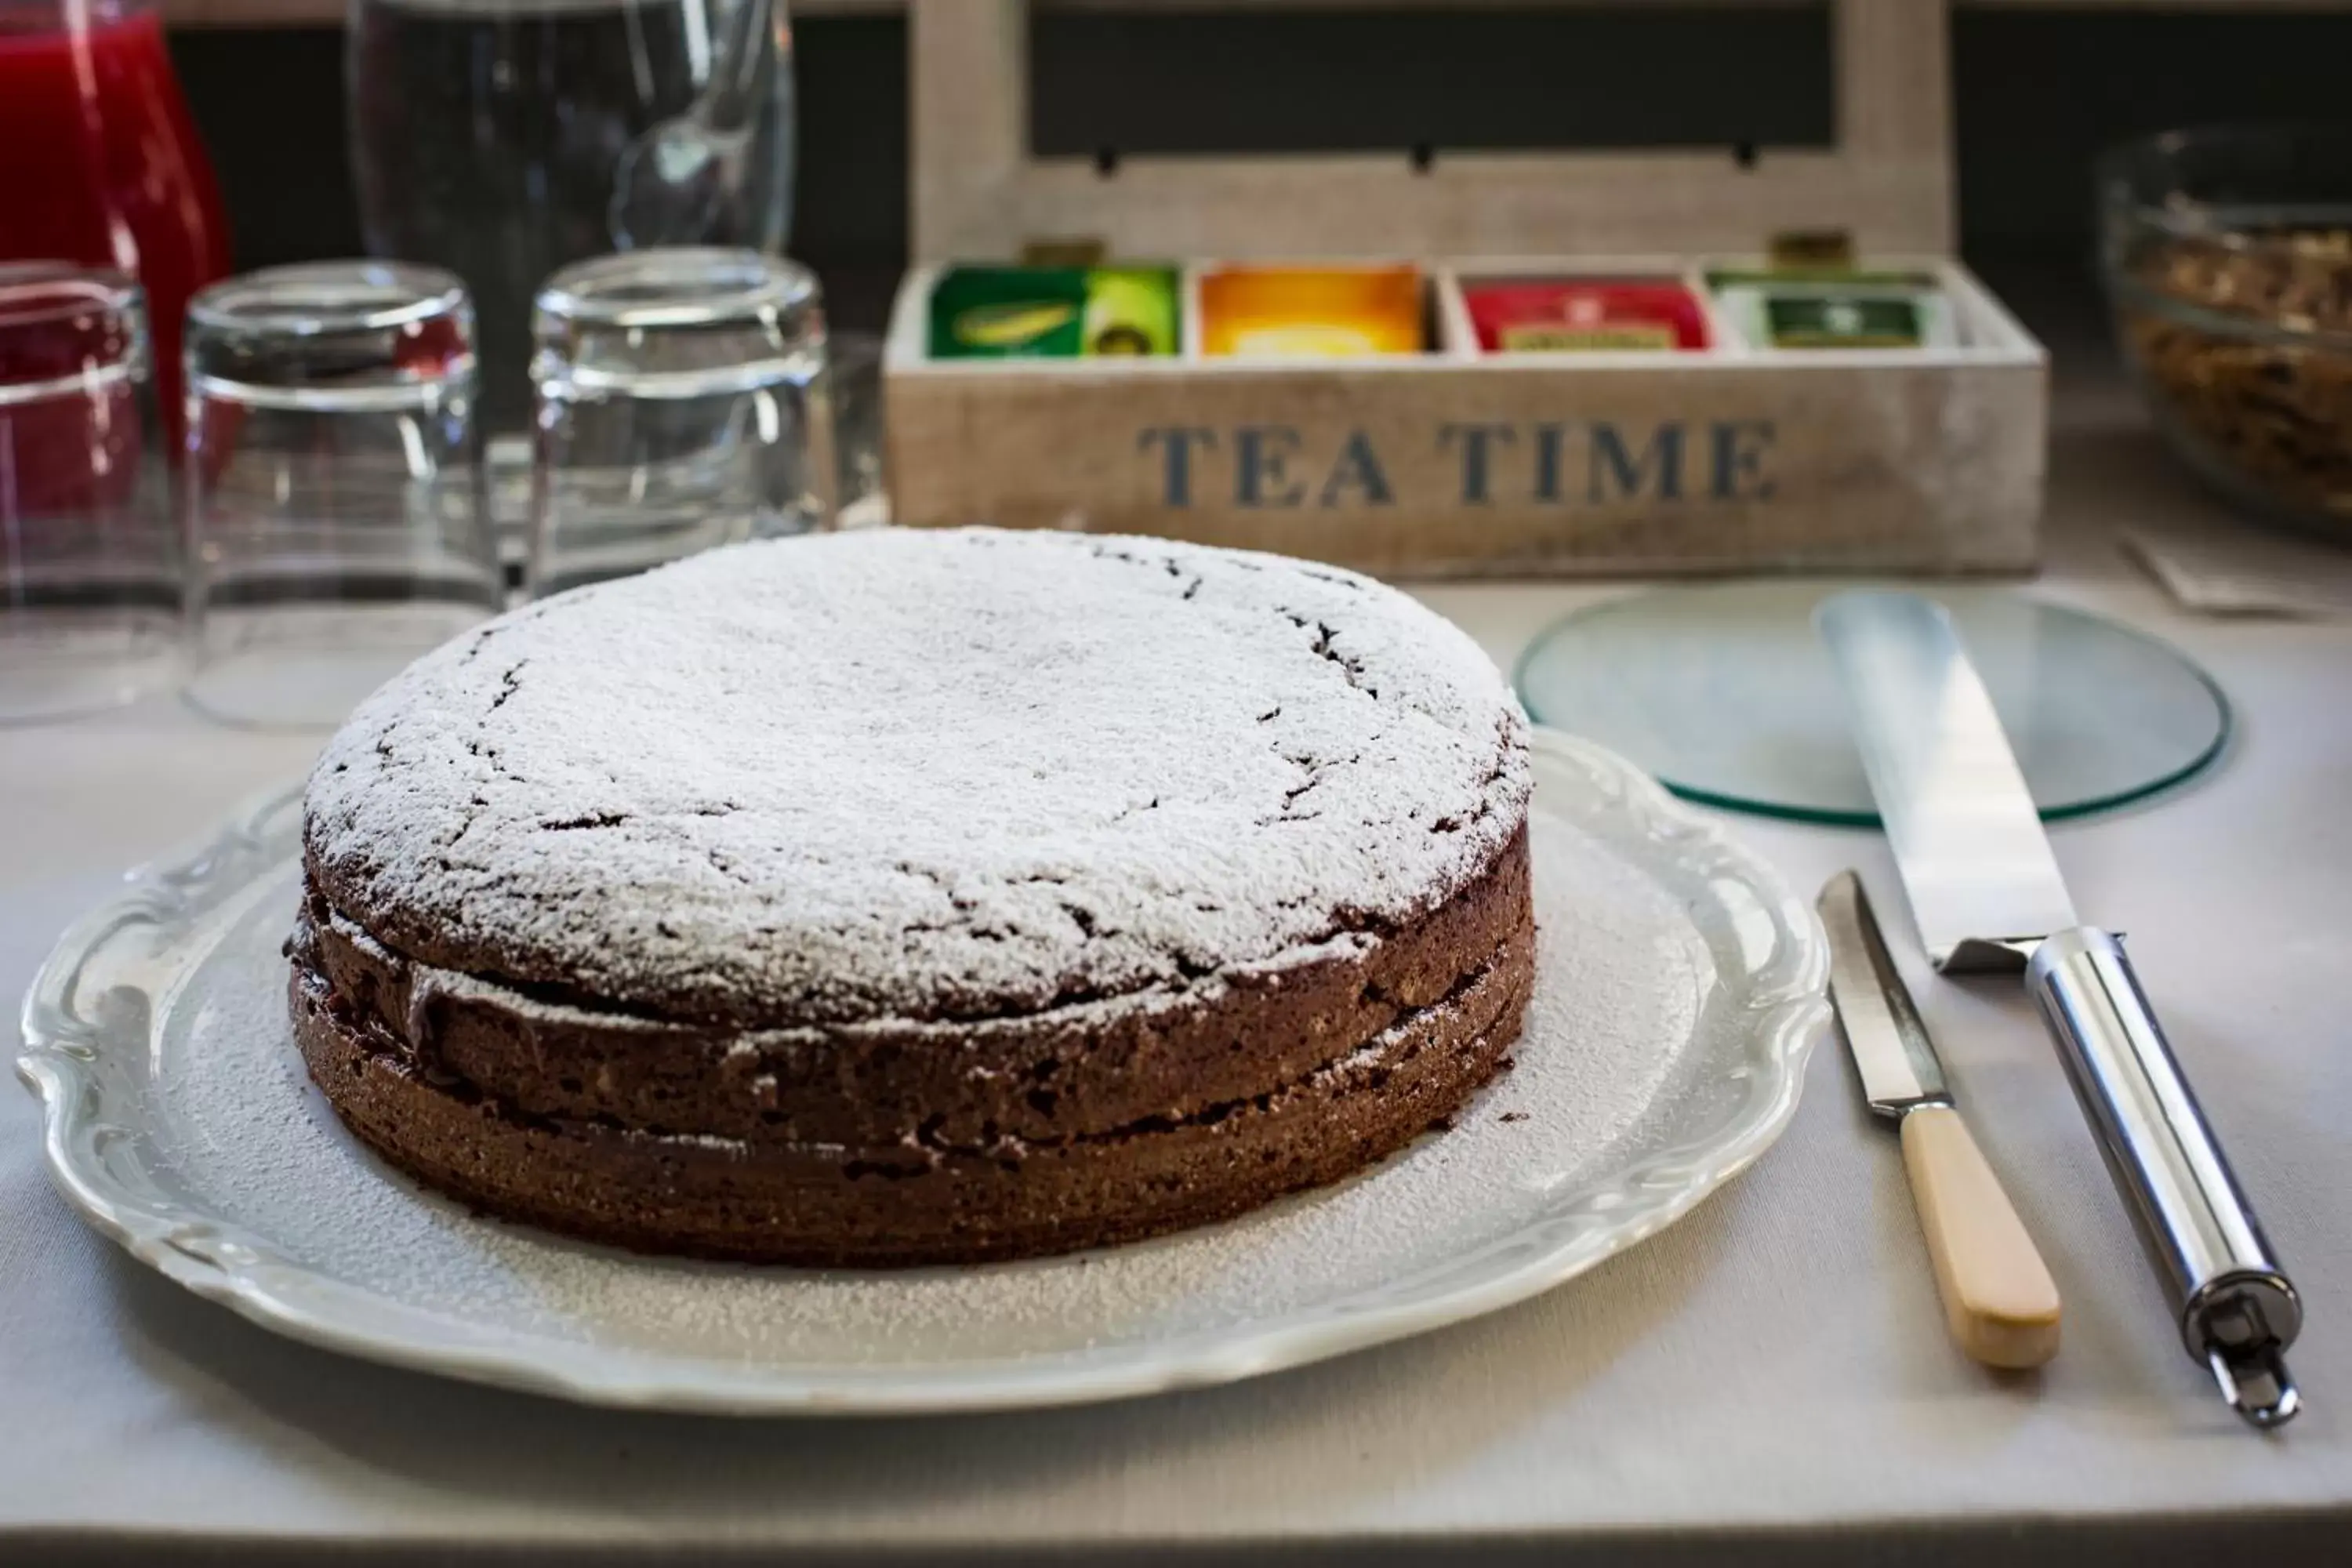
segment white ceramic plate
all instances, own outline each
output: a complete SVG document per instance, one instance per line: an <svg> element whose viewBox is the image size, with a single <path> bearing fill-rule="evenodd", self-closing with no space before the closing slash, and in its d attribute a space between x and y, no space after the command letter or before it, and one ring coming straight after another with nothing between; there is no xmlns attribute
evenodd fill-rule
<svg viewBox="0 0 2352 1568"><path fill-rule="evenodd" d="M396 1175L348 1136L307 1079L285 1020L283 941L296 904L299 795L276 796L194 857L134 875L122 896L68 931L26 999L20 1073L46 1101L46 1154L58 1190L101 1231L187 1289L294 1337L386 1362L603 1404L740 1413L979 1409L1083 1402L1232 1380L1316 1360L1484 1313L1553 1287L1677 1218L1768 1147L1793 1112L1804 1060L1825 1017L1825 950L1811 915L1761 864L1609 752L1539 731L1532 837L1539 975L1515 1065L1456 1121L1366 1173L1219 1226L1107 1251L1011 1265L877 1273L816 1272L644 1258L478 1217Z"/></svg>

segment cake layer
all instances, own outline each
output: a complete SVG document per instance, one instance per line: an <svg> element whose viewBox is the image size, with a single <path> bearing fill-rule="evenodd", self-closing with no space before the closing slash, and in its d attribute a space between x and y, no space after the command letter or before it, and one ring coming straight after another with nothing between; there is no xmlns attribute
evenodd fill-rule
<svg viewBox="0 0 2352 1568"><path fill-rule="evenodd" d="M1307 964L1353 932L1405 931L1482 878L1523 826L1529 781L1522 718L1494 667L1465 635L1405 596L1353 574L1282 559L1153 541L980 531L873 531L741 546L525 606L427 656L368 700L321 755L305 805L307 869L328 905L415 962L593 1008L743 1030L891 1019L973 1022L1185 989L1203 978Z"/></svg>
<svg viewBox="0 0 2352 1568"><path fill-rule="evenodd" d="M1525 918L1481 968L1444 996L1405 1011L1346 1057L1251 1100L1202 1107L1183 1117L1153 1117L1103 1133L1044 1141L1003 1135L980 1146L910 1138L880 1147L751 1142L703 1135L662 1136L587 1121L530 1115L463 1085L429 1083L393 1042L337 1006L320 977L298 964L290 989L296 1033L310 1070L348 1125L396 1165L488 1211L602 1242L710 1257L821 1266L874 1266L991 1260L1108 1245L1227 1217L1288 1192L1338 1179L1394 1151L1454 1111L1505 1063L1532 984L1534 931Z"/></svg>
<svg viewBox="0 0 2352 1568"><path fill-rule="evenodd" d="M1280 964L1213 973L1147 994L961 1024L888 1018L793 1029L746 1031L543 1000L505 985L416 963L397 954L311 893L296 942L299 959L322 976L343 1011L429 1079L458 1080L522 1114L776 1143L887 1143L914 1133L950 1145L977 1145L1003 1137L1047 1141L1112 1130L1152 1117L1181 1119L1219 1102L1245 1100L1304 1078L1492 965L1497 946L1526 927L1529 900L1524 828L1484 872L1423 921L1401 931L1349 929Z"/></svg>

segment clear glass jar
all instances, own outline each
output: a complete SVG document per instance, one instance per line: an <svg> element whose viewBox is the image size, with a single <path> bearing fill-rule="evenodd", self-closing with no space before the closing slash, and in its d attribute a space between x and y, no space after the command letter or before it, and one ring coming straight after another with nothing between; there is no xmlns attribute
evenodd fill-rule
<svg viewBox="0 0 2352 1568"><path fill-rule="evenodd" d="M2216 489L2254 513L2352 542L2352 128L2243 127L2175 132L2123 145L2103 159L2099 175L2103 271L2120 342L2155 421L2182 461Z"/></svg>
<svg viewBox="0 0 2352 1568"><path fill-rule="evenodd" d="M347 50L353 154L365 242L374 255L443 267L463 278L475 302L483 364L483 419L491 437L529 429L531 305L538 289L561 267L614 250L689 243L781 250L787 236L793 174L793 85L790 33L783 0L351 0Z"/></svg>

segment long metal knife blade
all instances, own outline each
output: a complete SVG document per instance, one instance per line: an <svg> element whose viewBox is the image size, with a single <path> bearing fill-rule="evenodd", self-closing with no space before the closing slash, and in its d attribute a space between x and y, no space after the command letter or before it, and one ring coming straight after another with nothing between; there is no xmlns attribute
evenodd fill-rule
<svg viewBox="0 0 2352 1568"><path fill-rule="evenodd" d="M1926 949L1937 970L2023 969L2032 948L2043 937L2078 922L2033 802L1990 700L1942 606L1913 594L1858 590L1827 600L1815 619L1845 685L1862 759Z"/></svg>
<svg viewBox="0 0 2352 1568"><path fill-rule="evenodd" d="M1951 1103L1942 1067L1909 994L1895 966L1858 875L1846 870L1823 888L1816 906L1830 942L1832 996L1870 1110L1897 1119L1920 1105Z"/></svg>

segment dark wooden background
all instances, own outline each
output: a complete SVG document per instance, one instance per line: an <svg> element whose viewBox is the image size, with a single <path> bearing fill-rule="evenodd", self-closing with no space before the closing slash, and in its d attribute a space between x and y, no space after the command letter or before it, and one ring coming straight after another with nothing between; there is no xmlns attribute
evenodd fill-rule
<svg viewBox="0 0 2352 1568"><path fill-rule="evenodd" d="M1826 14L1805 6L1678 8L1316 11L1234 14L1045 12L1033 26L1034 145L1045 152L1415 148L1492 148L1658 143L1787 145L1823 142L1832 134ZM2136 132L2208 121L2351 119L2352 14L2294 11L2233 15L2039 7L1956 12L1953 55L1963 254L1998 279L2030 268L2089 289L2091 163L2099 146ZM173 47L226 189L241 268L359 250L346 155L340 30L183 30ZM906 25L898 16L822 15L795 18L802 143L793 251L824 276L839 321L877 327L907 249Z"/></svg>

